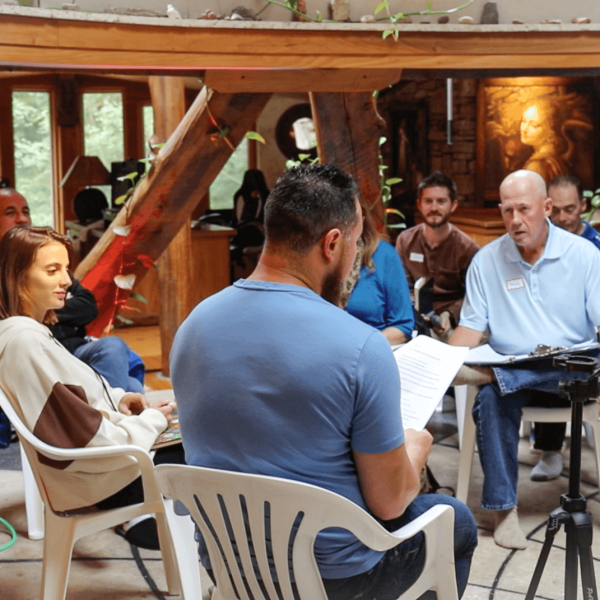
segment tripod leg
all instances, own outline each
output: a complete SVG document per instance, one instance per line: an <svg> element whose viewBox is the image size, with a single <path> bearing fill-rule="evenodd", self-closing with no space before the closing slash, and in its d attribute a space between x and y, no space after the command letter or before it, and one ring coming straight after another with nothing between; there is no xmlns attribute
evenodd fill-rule
<svg viewBox="0 0 600 600"><path fill-rule="evenodd" d="M592 553L591 549L593 536L592 521L591 513L587 512L573 514L577 538L577 546L579 553L583 594L584 600L598 600Z"/></svg>
<svg viewBox="0 0 600 600"><path fill-rule="evenodd" d="M598 600L597 590L593 564L593 559L590 548L584 550L580 550L580 558L583 593L584 600Z"/></svg>
<svg viewBox="0 0 600 600"><path fill-rule="evenodd" d="M565 600L577 600L578 566L578 561L579 551L576 528L572 521L568 521L565 525L566 539L565 577Z"/></svg>
<svg viewBox="0 0 600 600"><path fill-rule="evenodd" d="M534 600L535 594L539 585L552 545L554 539L560 528L560 521L556 514L562 514L562 509L557 509L551 513L548 522L545 535L545 539L526 595L525 600Z"/></svg>

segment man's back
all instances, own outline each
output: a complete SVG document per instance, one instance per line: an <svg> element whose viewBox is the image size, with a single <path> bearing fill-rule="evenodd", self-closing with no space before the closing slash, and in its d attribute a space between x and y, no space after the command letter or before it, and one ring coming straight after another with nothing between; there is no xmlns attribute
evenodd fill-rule
<svg viewBox="0 0 600 600"><path fill-rule="evenodd" d="M397 370L389 345L382 335L324 300L312 291L299 286L255 281L242 281L199 304L177 332L171 357L172 380L178 403L187 462L196 465L289 478L321 486L346 496L365 509L351 452L380 453L395 449L404 442L399 407L399 390ZM337 533L322 537L317 553L323 576L340 578L364 572L379 560L380 554L369 551L346 534Z"/></svg>

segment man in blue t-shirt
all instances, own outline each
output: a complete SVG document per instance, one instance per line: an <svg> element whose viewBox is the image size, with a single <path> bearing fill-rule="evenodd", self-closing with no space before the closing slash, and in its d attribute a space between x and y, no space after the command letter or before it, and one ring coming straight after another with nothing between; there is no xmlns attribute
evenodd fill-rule
<svg viewBox="0 0 600 600"><path fill-rule="evenodd" d="M457 579L461 595L465 588L477 534L472 517L465 506L449 496L417 495L419 475L433 442L428 432L403 431L399 406L399 375L389 344L381 333L337 308L343 282L352 266L363 224L356 183L348 174L328 164L292 168L280 177L265 206L265 247L254 274L198 304L176 334L171 355L171 377L176 394L187 463L194 465L287 478L317 485L345 496L392 527L402 526L438 502L454 506ZM424 541L421 535L384 554L367 548L347 532L337 529L320 533L314 550L330 600L347 600L367 593L369 597L396 598L415 581L423 567ZM210 564L201 543L201 557L210 574Z"/></svg>

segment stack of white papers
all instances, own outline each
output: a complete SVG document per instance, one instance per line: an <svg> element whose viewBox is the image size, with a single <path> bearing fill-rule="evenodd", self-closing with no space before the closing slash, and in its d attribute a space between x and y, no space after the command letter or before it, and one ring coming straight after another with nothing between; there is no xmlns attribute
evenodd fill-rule
<svg viewBox="0 0 600 600"><path fill-rule="evenodd" d="M430 337L421 335L396 349L394 354L400 375L401 395L400 401L403 425L405 429L423 430L463 363L469 348L448 345Z"/></svg>

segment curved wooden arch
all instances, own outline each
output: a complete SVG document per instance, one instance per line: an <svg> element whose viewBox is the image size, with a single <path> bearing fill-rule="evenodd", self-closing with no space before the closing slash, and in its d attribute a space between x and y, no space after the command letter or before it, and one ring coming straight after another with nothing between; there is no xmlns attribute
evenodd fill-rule
<svg viewBox="0 0 600 600"><path fill-rule="evenodd" d="M400 25L398 42L391 35L383 41L382 32L390 25L330 24L183 20L179 21L5 6L0 7L0 68L16 68L66 70L96 70L131 73L136 72L177 75L215 69L275 70L298 69L307 70L330 69L479 69L600 68L600 27L596 25L518 25L514 26Z"/></svg>

